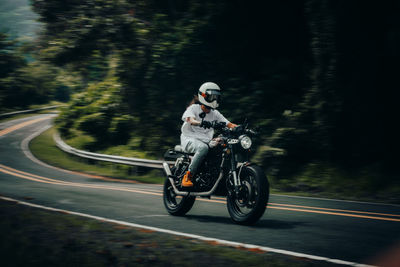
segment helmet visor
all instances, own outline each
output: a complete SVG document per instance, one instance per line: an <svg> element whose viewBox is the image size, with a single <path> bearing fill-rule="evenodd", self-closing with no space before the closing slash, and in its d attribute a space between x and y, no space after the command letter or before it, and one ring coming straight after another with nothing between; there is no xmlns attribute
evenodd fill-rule
<svg viewBox="0 0 400 267"><path fill-rule="evenodd" d="M220 102L221 94L219 90L207 89L206 92L205 97L204 97L207 102L210 102L217 101L218 104Z"/></svg>

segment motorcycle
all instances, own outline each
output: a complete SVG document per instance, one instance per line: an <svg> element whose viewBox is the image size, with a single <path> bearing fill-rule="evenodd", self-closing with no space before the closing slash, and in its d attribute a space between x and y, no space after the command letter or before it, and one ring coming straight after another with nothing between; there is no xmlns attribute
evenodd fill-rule
<svg viewBox="0 0 400 267"><path fill-rule="evenodd" d="M252 143L252 138L258 134L254 131L249 129L247 125L240 125L232 129L227 127L224 123L212 122L212 127L217 131L222 133L211 141L209 151L192 180L194 186L190 188L181 187L181 183L184 175L188 169L193 155L183 151L182 147L178 145L173 149L169 149L164 156L165 160L163 166L166 177L163 189L163 202L169 214L177 216L184 216L192 207L197 197L202 197L209 198L213 195L226 196L227 200L227 208L232 220L236 223L244 225L251 225L258 221L260 217L264 214L269 198L269 183L265 174L261 168L249 161L249 154Z"/></svg>

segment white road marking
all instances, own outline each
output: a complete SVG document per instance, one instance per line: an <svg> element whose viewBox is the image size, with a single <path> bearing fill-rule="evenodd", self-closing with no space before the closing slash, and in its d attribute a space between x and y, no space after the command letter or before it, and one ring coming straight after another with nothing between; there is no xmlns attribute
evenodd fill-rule
<svg viewBox="0 0 400 267"><path fill-rule="evenodd" d="M165 229L121 221L83 213L76 212L55 208L45 206L26 202L6 197L0 196L0 199L11 202L14 202L18 204L51 211L60 212L64 213L107 222L126 226L136 228L142 229L179 236L195 239L208 242L215 242L216 244L240 248L253 249L257 249L261 251L267 252L271 252L284 255L303 258L314 260L327 262L344 265L362 267L370 267L373 265L368 265L347 261L336 259L301 253L285 250L262 246L231 241L219 239L186 233Z"/></svg>
<svg viewBox="0 0 400 267"><path fill-rule="evenodd" d="M38 136L42 133L49 129L54 125L50 124L40 129L39 131L35 132L24 139L21 143L21 148L26 157L33 161L34 162L43 166L47 168L55 169L59 169L58 168L47 164L39 160L35 157L34 157L29 148L29 145L32 139L36 138Z"/></svg>

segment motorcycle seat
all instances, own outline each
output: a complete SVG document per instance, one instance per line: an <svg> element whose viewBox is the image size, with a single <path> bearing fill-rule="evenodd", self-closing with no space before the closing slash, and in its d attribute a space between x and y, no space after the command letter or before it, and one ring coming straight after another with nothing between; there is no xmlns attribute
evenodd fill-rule
<svg viewBox="0 0 400 267"><path fill-rule="evenodd" d="M190 156L192 156L195 154L193 153L189 153L185 151L181 145L177 145L174 147L174 151L177 152L186 154Z"/></svg>
<svg viewBox="0 0 400 267"><path fill-rule="evenodd" d="M181 145L177 145L174 147L174 151L178 152L182 152L185 153L185 152L182 146Z"/></svg>
<svg viewBox="0 0 400 267"><path fill-rule="evenodd" d="M178 158L182 157L184 155L188 156L192 156L195 154L186 153L180 145L176 145L173 149L168 149L164 155L165 160L174 161Z"/></svg>

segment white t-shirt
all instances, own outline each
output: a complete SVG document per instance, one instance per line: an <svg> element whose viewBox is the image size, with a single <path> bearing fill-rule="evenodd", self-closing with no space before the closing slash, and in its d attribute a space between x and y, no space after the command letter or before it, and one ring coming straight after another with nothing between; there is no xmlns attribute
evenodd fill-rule
<svg viewBox="0 0 400 267"><path fill-rule="evenodd" d="M201 122L202 120L200 116L202 112L201 105L197 104L192 104L194 105L189 106L183 114L182 119L184 122L181 128L181 143L184 148L187 138L194 138L206 143L209 143L213 137L214 131L212 128L206 129L202 127L198 126L191 125L186 119L192 117ZM219 111L214 109L207 113L203 119L211 122L215 120L219 122L225 122L227 125L229 122Z"/></svg>

